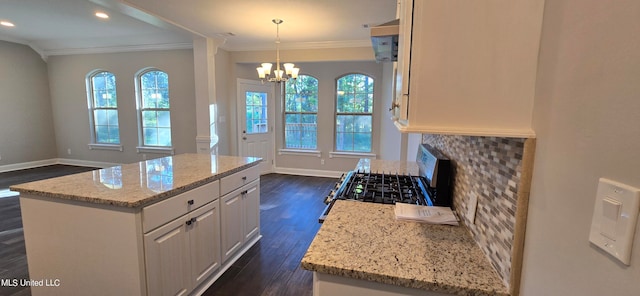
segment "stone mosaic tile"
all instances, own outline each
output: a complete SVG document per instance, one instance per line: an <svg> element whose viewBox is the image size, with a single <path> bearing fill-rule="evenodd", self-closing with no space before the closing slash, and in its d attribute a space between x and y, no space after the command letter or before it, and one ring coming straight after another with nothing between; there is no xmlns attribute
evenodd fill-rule
<svg viewBox="0 0 640 296"><path fill-rule="evenodd" d="M518 196L518 187L522 173L522 162L525 138L480 137L424 134L422 142L437 148L451 159L453 168L453 207L471 231L474 238L507 285L511 275L511 265L516 217L516 208ZM475 221L469 221L466 216L469 201L473 195L478 196L478 203Z"/></svg>

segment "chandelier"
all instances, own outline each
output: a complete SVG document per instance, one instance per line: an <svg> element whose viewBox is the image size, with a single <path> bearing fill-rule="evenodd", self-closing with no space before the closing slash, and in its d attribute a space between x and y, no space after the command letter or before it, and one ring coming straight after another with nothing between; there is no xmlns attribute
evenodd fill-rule
<svg viewBox="0 0 640 296"><path fill-rule="evenodd" d="M263 63L257 69L259 77L263 84L266 79L269 82L285 82L290 79L295 79L298 77L299 69L295 67L293 63L283 63L284 70L281 69L280 62L279 46L280 42L279 33L279 25L284 21L280 19L273 19L272 21L276 26L276 69L275 69L272 77L271 70L273 65L270 63Z"/></svg>

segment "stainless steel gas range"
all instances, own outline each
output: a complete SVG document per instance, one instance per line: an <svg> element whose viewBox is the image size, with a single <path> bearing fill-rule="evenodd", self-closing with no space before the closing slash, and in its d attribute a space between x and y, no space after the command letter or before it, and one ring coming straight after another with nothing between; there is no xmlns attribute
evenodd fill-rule
<svg viewBox="0 0 640 296"><path fill-rule="evenodd" d="M420 144L416 159L419 169L419 175L415 176L396 172L351 171L344 174L334 188L325 199L326 207L319 219L321 224L324 220L337 199L388 204L407 203L430 206L451 206L452 202L451 195L451 163L449 159L436 149L426 144Z"/></svg>

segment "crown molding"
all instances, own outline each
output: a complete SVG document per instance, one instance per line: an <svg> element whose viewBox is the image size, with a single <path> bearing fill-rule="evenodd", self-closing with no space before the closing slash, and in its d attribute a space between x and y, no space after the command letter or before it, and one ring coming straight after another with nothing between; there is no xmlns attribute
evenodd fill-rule
<svg viewBox="0 0 640 296"><path fill-rule="evenodd" d="M27 40L5 36L0 36L0 40L9 42L13 43L22 44L28 46L33 50L40 55L41 59L46 62L48 57L44 52L44 51Z"/></svg>
<svg viewBox="0 0 640 296"><path fill-rule="evenodd" d="M350 40L348 41L334 41L312 42L297 42L280 44L280 50L314 49L323 49L344 48L367 47L371 47L371 40ZM275 50L275 45L273 44L234 45L233 43L226 43L220 47L227 51L252 51L271 50Z"/></svg>
<svg viewBox="0 0 640 296"><path fill-rule="evenodd" d="M63 55L89 54L114 53L144 51L170 50L183 49L193 49L193 43L173 43L171 44L162 44L140 45L117 46L109 47L80 48L57 49L53 50L47 50L43 52L48 56Z"/></svg>

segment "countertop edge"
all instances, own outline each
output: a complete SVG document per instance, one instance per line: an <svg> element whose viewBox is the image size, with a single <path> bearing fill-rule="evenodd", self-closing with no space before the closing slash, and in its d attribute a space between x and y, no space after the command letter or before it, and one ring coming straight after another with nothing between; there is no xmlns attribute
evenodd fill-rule
<svg viewBox="0 0 640 296"><path fill-rule="evenodd" d="M360 280L369 281L385 284L428 291L443 293L449 293L453 295L499 296L511 296L508 292L505 293L494 290L485 290L470 288L456 286L443 283L431 282L426 282L410 279L379 274L375 274L364 271L350 270L320 264L316 264L308 261L303 257L301 261L301 268L310 271ZM465 291L461 294L455 293L457 291Z"/></svg>
<svg viewBox="0 0 640 296"><path fill-rule="evenodd" d="M141 208L161 201L188 191L201 186L215 181L243 170L256 166L260 164L259 158L257 161L247 163L229 170L216 174L170 190L142 199L132 202L122 202L99 198L67 194L55 193L31 189L23 188L19 184L8 187L10 190L26 194L34 195L47 198L54 200L58 199L85 202L89 204L106 205L128 208Z"/></svg>

